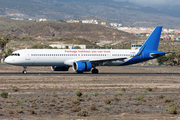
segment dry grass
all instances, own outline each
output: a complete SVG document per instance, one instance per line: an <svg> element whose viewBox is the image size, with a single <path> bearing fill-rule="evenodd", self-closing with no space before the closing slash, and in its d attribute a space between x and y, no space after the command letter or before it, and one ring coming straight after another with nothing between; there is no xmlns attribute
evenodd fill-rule
<svg viewBox="0 0 180 120"><path fill-rule="evenodd" d="M134 112L136 113L140 113L139 109L135 109Z"/></svg>
<svg viewBox="0 0 180 120"><path fill-rule="evenodd" d="M162 99L166 96L160 95L158 95L157 98Z"/></svg>
<svg viewBox="0 0 180 120"><path fill-rule="evenodd" d="M79 100L75 99L73 100L71 100L71 104L79 104Z"/></svg>
<svg viewBox="0 0 180 120"><path fill-rule="evenodd" d="M111 100L109 99L107 99L103 102L106 104L110 104L111 102Z"/></svg>
<svg viewBox="0 0 180 120"><path fill-rule="evenodd" d="M70 110L73 112L77 112L81 111L81 107L77 106L75 106Z"/></svg>
<svg viewBox="0 0 180 120"><path fill-rule="evenodd" d="M96 105L91 105L90 109L93 110L97 110L97 109Z"/></svg>
<svg viewBox="0 0 180 120"><path fill-rule="evenodd" d="M116 97L114 97L114 101L116 101L116 102L120 100Z"/></svg>
<svg viewBox="0 0 180 120"><path fill-rule="evenodd" d="M23 110L21 109L16 111L18 112L16 113L23 113Z"/></svg>
<svg viewBox="0 0 180 120"><path fill-rule="evenodd" d="M168 97L168 98L163 99L164 104L165 103L170 102L174 102L174 100L173 99Z"/></svg>
<svg viewBox="0 0 180 120"><path fill-rule="evenodd" d="M34 114L36 114L34 110L35 109L30 109L29 111L31 115Z"/></svg>
<svg viewBox="0 0 180 120"><path fill-rule="evenodd" d="M8 110L8 114L13 114L13 111L12 110Z"/></svg>

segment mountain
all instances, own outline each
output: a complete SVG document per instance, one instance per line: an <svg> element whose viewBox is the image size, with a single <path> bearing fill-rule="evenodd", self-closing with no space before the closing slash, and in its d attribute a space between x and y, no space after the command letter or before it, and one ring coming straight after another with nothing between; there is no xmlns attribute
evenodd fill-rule
<svg viewBox="0 0 180 120"><path fill-rule="evenodd" d="M83 18L88 16L92 16L101 18L107 20L121 23L125 25L131 26L146 27L154 27L158 25L161 25L167 28L173 28L180 29L180 14L179 16L178 12L180 9L179 5L175 6L171 6L149 7L145 7L141 6L128 2L119 2L111 0L15 0L0 0L0 16L7 17L12 17L31 18L36 19L36 18L59 19L78 19Z"/></svg>
<svg viewBox="0 0 180 120"><path fill-rule="evenodd" d="M40 36L42 40L43 39L51 39L69 37L84 38L94 42L98 42L102 40L114 41L117 40L138 40L141 38L128 33L122 31L116 30L102 26L98 25L91 24L75 23L64 23L52 21L48 21L46 22L38 22L26 25L10 28L10 29L4 32L4 34L14 35L23 36L27 36L31 37L36 38ZM115 39L113 39L113 33L117 34Z"/></svg>
<svg viewBox="0 0 180 120"><path fill-rule="evenodd" d="M3 30L7 30L12 27L25 25L33 23L33 21L25 20L19 20L21 21L13 20L8 18L0 17L0 32L5 31Z"/></svg>

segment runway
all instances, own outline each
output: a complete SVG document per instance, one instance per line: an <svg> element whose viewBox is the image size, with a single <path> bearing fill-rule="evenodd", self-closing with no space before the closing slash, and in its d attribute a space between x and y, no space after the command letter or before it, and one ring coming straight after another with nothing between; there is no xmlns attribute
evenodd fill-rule
<svg viewBox="0 0 180 120"><path fill-rule="evenodd" d="M133 96L136 95L134 96L141 95L150 95L148 96L153 95L180 95L180 93L121 93L121 95L129 95ZM10 96L21 96L28 97L26 96L32 97L33 96L34 97L39 96L43 97L44 96L52 96L55 94L47 94L49 95L45 94L10 94ZM57 96L77 96L74 94L57 94ZM105 96L110 95L115 95L113 94L98 94L101 95L107 95ZM94 94L90 94L88 95L92 95Z"/></svg>
<svg viewBox="0 0 180 120"><path fill-rule="evenodd" d="M127 66L109 67L100 67L98 68L100 72L98 73L100 74L93 74L90 72L84 72L83 74L79 74L75 72L72 70L65 72L60 72L62 71L57 72L57 71L54 72L50 70L50 66L47 70L43 67L28 67L27 74L23 74L20 70L23 70L22 66L13 66L1 63L0 65L1 69L0 76L180 76L179 70L180 72L180 67L178 66ZM162 70L166 70L166 72L164 71ZM11 71L8 70L11 69ZM155 71L156 70L158 71ZM20 72L17 72L18 71Z"/></svg>
<svg viewBox="0 0 180 120"><path fill-rule="evenodd" d="M83 73L79 74L74 72L70 73L37 73L39 72L35 73L30 72L26 74L18 73L2 73L1 71L0 76L180 76L180 73L101 73L97 74L87 73Z"/></svg>

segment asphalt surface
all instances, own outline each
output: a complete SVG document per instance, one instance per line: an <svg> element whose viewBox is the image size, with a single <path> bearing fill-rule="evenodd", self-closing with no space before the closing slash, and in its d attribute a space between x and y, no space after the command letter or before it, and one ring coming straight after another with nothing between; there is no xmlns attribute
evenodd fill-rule
<svg viewBox="0 0 180 120"><path fill-rule="evenodd" d="M180 93L123 93L120 95L180 95ZM31 96L29 97L34 96L32 97L38 96L42 96L40 97L45 96L52 96L55 94L13 94L11 95L10 93L10 96L24 96L22 97L27 96ZM57 94L57 96L75 96L75 94ZM101 95L115 95L113 94L98 94ZM94 94L90 94L88 95L92 95Z"/></svg>
<svg viewBox="0 0 180 120"><path fill-rule="evenodd" d="M70 73L71 72L58 72L60 73L56 72L57 73L49 72L28 72L28 69L26 74L24 74L20 72L19 73L15 72L8 72L10 73L4 72L0 72L0 76L180 76L180 73L175 72L173 73L174 72L164 73L136 73L132 72L134 73L129 72L123 73L122 72L116 73L103 73L105 72L101 73L101 72L98 74L93 74L89 72L86 73L86 72L82 74L74 72ZM156 68L179 68L179 66L127 66L129 67L133 67L132 68L134 67L139 68L137 67L141 68L143 67ZM0 63L0 65L6 65L8 64L3 63Z"/></svg>
<svg viewBox="0 0 180 120"><path fill-rule="evenodd" d="M81 73L81 74L73 72L71 73L37 73L39 72L34 73L30 73L30 72L25 74L19 73L2 73L1 71L0 76L180 76L180 73L101 73L97 74L87 73Z"/></svg>

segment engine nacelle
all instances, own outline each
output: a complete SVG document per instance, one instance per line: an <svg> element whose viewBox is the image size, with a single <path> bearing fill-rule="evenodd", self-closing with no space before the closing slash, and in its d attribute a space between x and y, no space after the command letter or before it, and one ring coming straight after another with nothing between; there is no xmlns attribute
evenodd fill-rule
<svg viewBox="0 0 180 120"><path fill-rule="evenodd" d="M51 69L54 71L68 71L69 70L69 66L51 66Z"/></svg>
<svg viewBox="0 0 180 120"><path fill-rule="evenodd" d="M92 66L91 62L90 62L76 61L78 62L74 62L73 65L73 70L77 72L86 72L91 71L92 67Z"/></svg>

